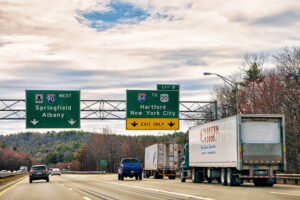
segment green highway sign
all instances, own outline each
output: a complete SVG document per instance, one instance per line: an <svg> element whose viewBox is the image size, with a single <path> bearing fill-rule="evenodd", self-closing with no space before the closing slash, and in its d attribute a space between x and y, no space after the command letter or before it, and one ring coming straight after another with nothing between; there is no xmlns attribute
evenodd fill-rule
<svg viewBox="0 0 300 200"><path fill-rule="evenodd" d="M105 167L107 166L107 160L100 160L100 166Z"/></svg>
<svg viewBox="0 0 300 200"><path fill-rule="evenodd" d="M176 85L164 84L157 84L157 90L172 90L179 91L180 89L180 85Z"/></svg>
<svg viewBox="0 0 300 200"><path fill-rule="evenodd" d="M179 130L179 91L165 90L167 91L159 90L127 90L127 97L126 101L127 103L126 128L129 130Z"/></svg>
<svg viewBox="0 0 300 200"><path fill-rule="evenodd" d="M56 90L26 90L26 128L80 128L80 91Z"/></svg>

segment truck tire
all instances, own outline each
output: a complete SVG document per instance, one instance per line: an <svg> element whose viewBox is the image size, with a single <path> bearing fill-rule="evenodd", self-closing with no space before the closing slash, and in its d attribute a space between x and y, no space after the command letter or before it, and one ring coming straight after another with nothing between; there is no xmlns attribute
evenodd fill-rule
<svg viewBox="0 0 300 200"><path fill-rule="evenodd" d="M120 180L122 180L123 182L124 178L123 174L120 174Z"/></svg>
<svg viewBox="0 0 300 200"><path fill-rule="evenodd" d="M192 170L192 182L195 183L200 183L201 181L200 175L198 171L194 168Z"/></svg>
<svg viewBox="0 0 300 200"><path fill-rule="evenodd" d="M135 179L138 180L139 176L140 175L135 175Z"/></svg>
<svg viewBox="0 0 300 200"><path fill-rule="evenodd" d="M234 179L232 171L229 167L227 170L227 177L226 178L228 187L229 186L233 186L234 184Z"/></svg>
<svg viewBox="0 0 300 200"><path fill-rule="evenodd" d="M153 175L153 179L158 179L158 175L157 172L154 172Z"/></svg>
<svg viewBox="0 0 300 200"><path fill-rule="evenodd" d="M30 179L29 182L32 183L32 179Z"/></svg>
<svg viewBox="0 0 300 200"><path fill-rule="evenodd" d="M221 184L223 185L227 185L226 174L226 169L224 168L222 169L221 170Z"/></svg>
<svg viewBox="0 0 300 200"><path fill-rule="evenodd" d="M146 171L145 174L145 178L149 178L150 176L149 172Z"/></svg>
<svg viewBox="0 0 300 200"><path fill-rule="evenodd" d="M184 172L181 171L180 176L181 182L186 182L186 178L185 177L187 176L184 176Z"/></svg>
<svg viewBox="0 0 300 200"><path fill-rule="evenodd" d="M140 173L139 176L139 180L142 180L142 173Z"/></svg>
<svg viewBox="0 0 300 200"><path fill-rule="evenodd" d="M118 174L118 180L120 180L120 174Z"/></svg>
<svg viewBox="0 0 300 200"><path fill-rule="evenodd" d="M276 180L277 179L272 178L268 178L267 180L266 178L266 184L267 186L272 187L274 184Z"/></svg>

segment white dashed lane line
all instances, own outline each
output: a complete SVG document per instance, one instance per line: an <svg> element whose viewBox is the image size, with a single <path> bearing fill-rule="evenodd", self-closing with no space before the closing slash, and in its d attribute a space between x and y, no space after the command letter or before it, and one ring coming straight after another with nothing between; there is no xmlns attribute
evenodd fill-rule
<svg viewBox="0 0 300 200"><path fill-rule="evenodd" d="M185 197L190 198L192 198L204 200L215 200L211 198L209 198L203 197L191 195L180 193L172 192L161 190L151 188L147 188L143 187L135 186L125 184L121 184L112 182L106 182L108 183L129 187L140 189L152 191L164 193L176 195Z"/></svg>
<svg viewBox="0 0 300 200"><path fill-rule="evenodd" d="M296 194L284 193L275 192L271 192L269 193L281 195L294 196L299 196L300 198L300 194Z"/></svg>
<svg viewBox="0 0 300 200"><path fill-rule="evenodd" d="M92 200L90 198L86 197L81 197L86 200Z"/></svg>

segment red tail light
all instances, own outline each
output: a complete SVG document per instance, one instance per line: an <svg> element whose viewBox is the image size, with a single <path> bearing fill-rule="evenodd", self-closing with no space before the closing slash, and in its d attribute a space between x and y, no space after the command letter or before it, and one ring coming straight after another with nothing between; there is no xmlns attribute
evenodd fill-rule
<svg viewBox="0 0 300 200"><path fill-rule="evenodd" d="M141 169L143 169L143 165L141 163Z"/></svg>
<svg viewBox="0 0 300 200"><path fill-rule="evenodd" d="M48 173L48 170L46 168L45 172Z"/></svg>
<svg viewBox="0 0 300 200"><path fill-rule="evenodd" d="M33 173L31 169L29 173L32 174Z"/></svg>
<svg viewBox="0 0 300 200"><path fill-rule="evenodd" d="M122 163L122 169L124 169L124 165Z"/></svg>

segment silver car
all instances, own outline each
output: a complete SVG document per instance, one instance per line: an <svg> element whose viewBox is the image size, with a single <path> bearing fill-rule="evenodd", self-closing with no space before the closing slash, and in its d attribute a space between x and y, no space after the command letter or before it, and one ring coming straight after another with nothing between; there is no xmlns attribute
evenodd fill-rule
<svg viewBox="0 0 300 200"><path fill-rule="evenodd" d="M55 175L59 175L60 177L61 173L61 172L59 168L53 168L51 174L51 176Z"/></svg>

